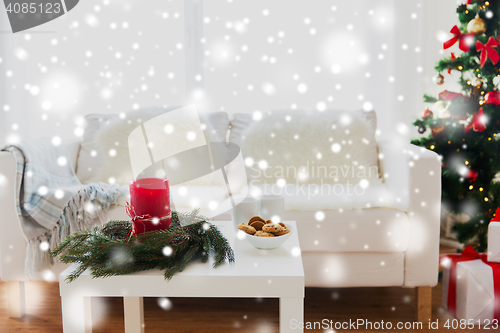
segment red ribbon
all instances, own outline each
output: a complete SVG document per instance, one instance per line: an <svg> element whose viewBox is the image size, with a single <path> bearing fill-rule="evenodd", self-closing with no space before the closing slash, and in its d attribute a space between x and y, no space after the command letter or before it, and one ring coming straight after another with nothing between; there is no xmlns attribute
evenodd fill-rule
<svg viewBox="0 0 500 333"><path fill-rule="evenodd" d="M494 319L496 319L500 321L500 265L499 263L489 262L484 262L491 267L492 267L493 276L494 288Z"/></svg>
<svg viewBox="0 0 500 333"><path fill-rule="evenodd" d="M491 36L486 44L481 43L480 41L476 41L476 47L477 51L481 52L480 58L481 62L481 67L485 67L484 66L488 57L489 57L493 64L497 64L497 63L500 59L500 57L494 47L497 47L498 45L494 38L492 37Z"/></svg>
<svg viewBox="0 0 500 333"><path fill-rule="evenodd" d="M464 130L464 133L466 133L472 128L474 131L479 132L486 130L486 126L484 122L484 119L482 119L484 115L483 110L483 108L480 108L478 112L474 114L473 114L471 122L468 125Z"/></svg>
<svg viewBox="0 0 500 333"><path fill-rule="evenodd" d="M445 49L447 49L454 45L457 41L458 39L459 43L459 48L464 52L468 52L470 48L467 42L467 38L472 38L474 35L474 33L461 33L461 32L457 25L455 25L450 31L450 33L454 34L454 37L453 37L449 40L443 43L444 50Z"/></svg>
<svg viewBox="0 0 500 333"><path fill-rule="evenodd" d="M153 217L149 214L138 216L136 215L133 207L127 202L126 203L125 207L128 215L131 219L132 224L132 228L131 230L132 236L142 233L157 230L165 230L170 228L171 222L171 214L167 214L157 217Z"/></svg>
<svg viewBox="0 0 500 333"><path fill-rule="evenodd" d="M469 261L479 259L492 268L494 285L494 319L500 320L500 264L492 262L488 262L486 254L480 254L473 249L472 246L468 246L458 255L448 255L440 258L441 263L444 258L450 259L450 265L448 289L448 295L447 304L449 312L456 316L456 280L457 276L456 271L457 262Z"/></svg>

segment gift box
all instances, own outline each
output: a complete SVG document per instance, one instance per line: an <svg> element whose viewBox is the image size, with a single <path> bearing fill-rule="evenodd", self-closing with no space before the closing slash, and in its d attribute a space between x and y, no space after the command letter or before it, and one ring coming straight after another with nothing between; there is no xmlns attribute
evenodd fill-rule
<svg viewBox="0 0 500 333"><path fill-rule="evenodd" d="M457 297L457 273L456 271L458 263L482 259L486 260L486 255L482 254L483 255L478 254L470 245L459 254L446 255L440 258L440 262L443 268L442 283L442 306L455 316L457 316L456 308L458 303L456 301Z"/></svg>
<svg viewBox="0 0 500 333"><path fill-rule="evenodd" d="M488 232L488 261L500 263L500 222L493 222L493 221L489 223Z"/></svg>
<svg viewBox="0 0 500 333"><path fill-rule="evenodd" d="M500 320L500 264L487 262L480 259L469 261L465 261L457 263L456 272L456 317L459 319L472 320L481 322L486 319L491 320L496 319Z"/></svg>

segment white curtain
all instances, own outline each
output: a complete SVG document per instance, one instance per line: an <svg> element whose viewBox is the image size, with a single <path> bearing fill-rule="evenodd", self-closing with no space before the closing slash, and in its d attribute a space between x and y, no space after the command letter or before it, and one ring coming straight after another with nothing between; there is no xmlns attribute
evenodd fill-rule
<svg viewBox="0 0 500 333"><path fill-rule="evenodd" d="M0 33L0 85L0 121L1 127L0 144L18 139L58 136L64 139L75 138L81 134L82 117L91 113L119 113L146 106L182 105L184 94L184 2L180 0L171 1L155 0L142 1L136 0L106 0L102 1L80 1L75 8L63 16L45 24L20 33ZM6 12L0 9L1 30L6 31L10 29ZM3 111L4 106L8 108L8 112Z"/></svg>
<svg viewBox="0 0 500 333"><path fill-rule="evenodd" d="M454 10L457 4L455 0L360 0L356 1L306 0L184 0L163 1L107 0L99 2L82 1L69 14L24 33L10 34L6 11L0 11L0 122L0 144L19 139L56 135L66 139L81 135L81 119L88 113L117 113L144 106L163 105L178 105L193 102L203 111L251 112L275 109L374 109L378 112L380 136L406 138L416 134L410 123L423 111L422 94L437 92L443 89L432 84L433 67L440 54L442 40L456 21Z"/></svg>

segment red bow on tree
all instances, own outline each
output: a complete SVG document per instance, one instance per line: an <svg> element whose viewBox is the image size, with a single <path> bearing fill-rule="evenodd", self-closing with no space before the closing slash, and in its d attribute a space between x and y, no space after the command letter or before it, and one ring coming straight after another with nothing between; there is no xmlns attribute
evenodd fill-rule
<svg viewBox="0 0 500 333"><path fill-rule="evenodd" d="M472 120L464 130L464 133L466 133L472 128L474 131L479 132L486 130L485 121L485 117L483 113L483 108L480 108L478 112L472 116Z"/></svg>
<svg viewBox="0 0 500 333"><path fill-rule="evenodd" d="M470 48L468 44L468 39L472 38L474 35L474 33L461 33L460 29L455 25L450 31L450 33L454 34L455 36L449 40L443 43L444 50L445 49L449 48L452 46L459 40L459 48L464 52L468 52Z"/></svg>
<svg viewBox="0 0 500 333"><path fill-rule="evenodd" d="M479 41L476 42L476 47L477 51L481 52L481 57L480 55L481 63L481 67L484 67L485 62L489 57L493 64L496 64L500 59L500 57L494 47L497 47L498 45L494 38L492 37L491 36L486 44L484 44Z"/></svg>

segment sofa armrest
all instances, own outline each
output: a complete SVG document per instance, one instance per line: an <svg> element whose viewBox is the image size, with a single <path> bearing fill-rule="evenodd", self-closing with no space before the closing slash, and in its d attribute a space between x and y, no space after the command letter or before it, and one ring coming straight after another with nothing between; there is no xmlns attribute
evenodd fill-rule
<svg viewBox="0 0 500 333"><path fill-rule="evenodd" d="M391 142L380 142L379 147L379 158L381 171L388 190L401 204L402 209L406 211L410 222L410 234L409 245L405 255L405 281L404 285L409 287L432 286L437 285L438 273L439 244L441 198L441 161L438 155L432 151L409 144L399 144Z"/></svg>
<svg viewBox="0 0 500 333"><path fill-rule="evenodd" d="M439 251L441 200L441 159L435 152L409 144L407 148L410 178L409 206L408 213L410 221L410 238L405 260L405 286L414 287L419 286L435 286L438 281Z"/></svg>
<svg viewBox="0 0 500 333"><path fill-rule="evenodd" d="M0 262L0 276L3 281L25 280L24 265L27 241L22 231L16 208L16 179L17 167L16 160L13 154L8 152L0 152L0 231Z"/></svg>
<svg viewBox="0 0 500 333"><path fill-rule="evenodd" d="M409 203L409 172L407 152L408 144L400 144L390 141L392 142L378 142L378 146L380 174L384 180L384 184L387 190L390 195L388 199L394 201L391 203L386 203L391 207L398 208L404 211L408 211Z"/></svg>

